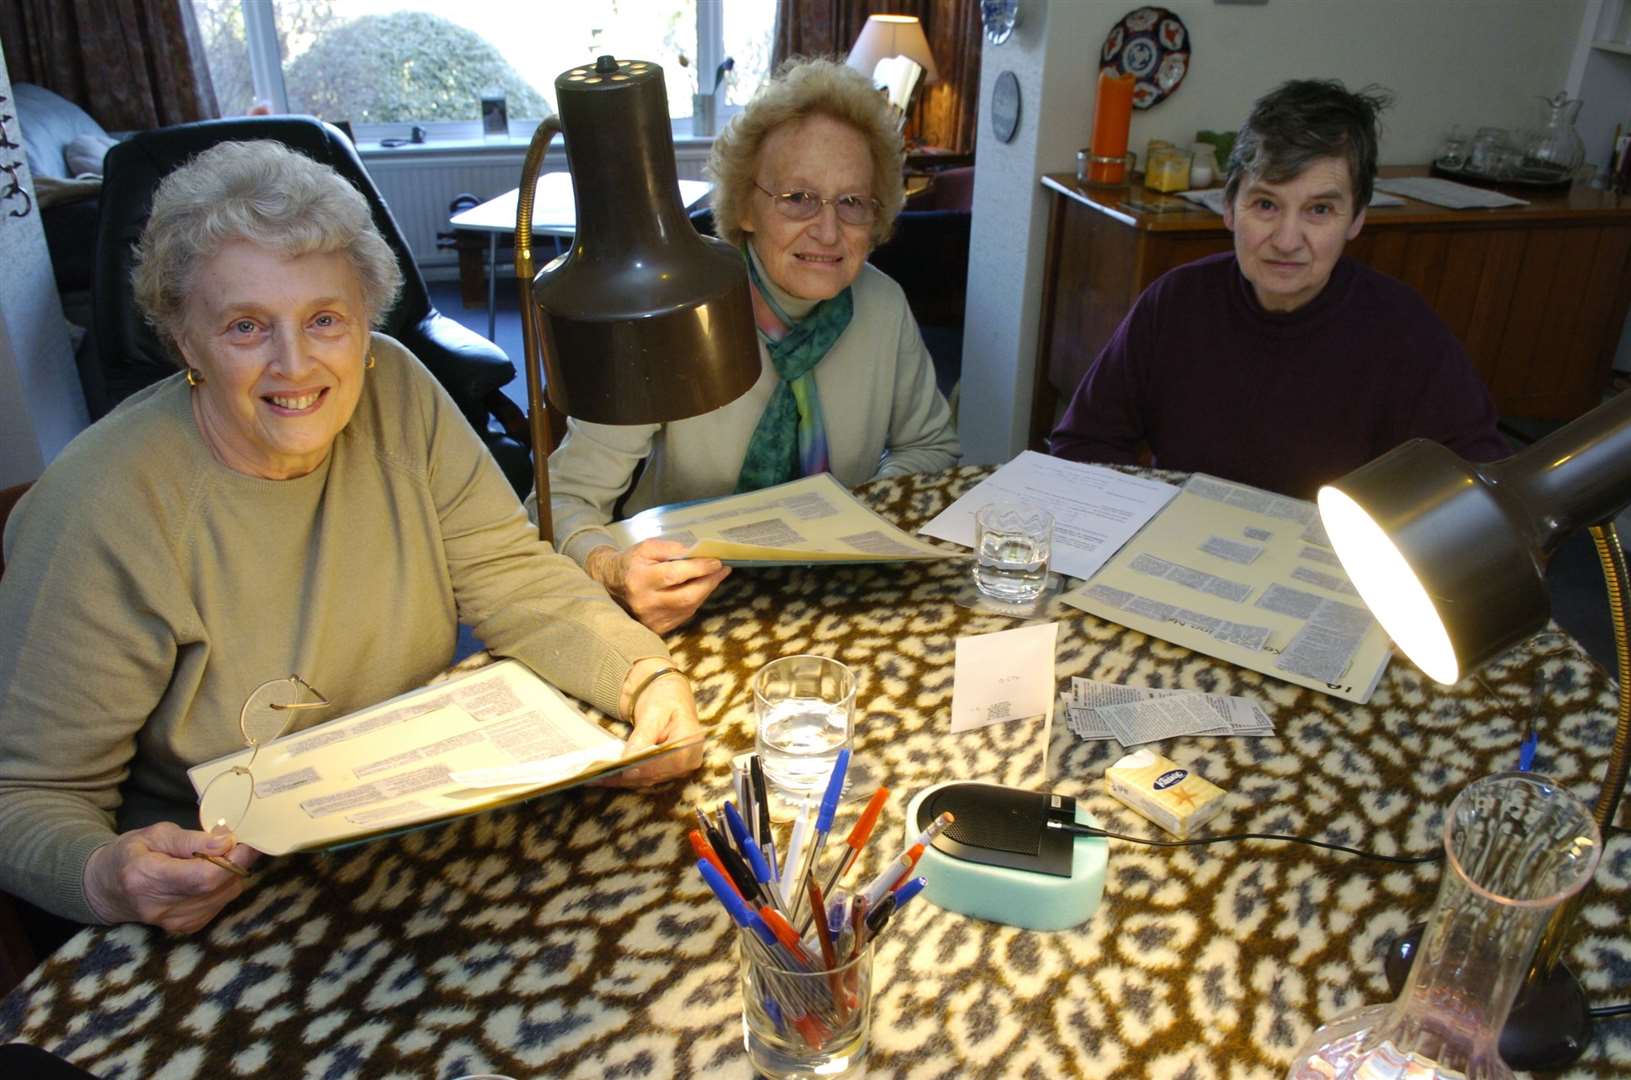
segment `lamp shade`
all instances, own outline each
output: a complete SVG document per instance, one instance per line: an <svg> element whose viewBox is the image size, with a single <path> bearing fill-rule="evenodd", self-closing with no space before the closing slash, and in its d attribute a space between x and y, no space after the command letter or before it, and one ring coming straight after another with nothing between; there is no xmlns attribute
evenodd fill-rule
<svg viewBox="0 0 1631 1080"><path fill-rule="evenodd" d="M880 61L903 55L923 68L925 83L938 82L937 68L919 19L915 16L897 15L870 15L846 60L846 64L872 78Z"/></svg>
<svg viewBox="0 0 1631 1080"><path fill-rule="evenodd" d="M1631 394L1622 394L1513 456L1491 464L1471 464L1439 444L1419 439L1406 443L1319 490L1318 503L1326 533L1356 589L1388 634L1430 677L1446 684L1544 627L1550 608L1543 572L1559 541L1576 530L1608 520L1631 501Z"/></svg>
<svg viewBox="0 0 1631 1080"><path fill-rule="evenodd" d="M577 229L571 250L539 271L531 285L551 402L569 416L606 424L659 423L699 415L733 401L759 380L761 364L743 255L721 241L698 234L681 204L662 68L655 64L602 57L595 63L566 71L555 80L559 121L574 182Z"/></svg>

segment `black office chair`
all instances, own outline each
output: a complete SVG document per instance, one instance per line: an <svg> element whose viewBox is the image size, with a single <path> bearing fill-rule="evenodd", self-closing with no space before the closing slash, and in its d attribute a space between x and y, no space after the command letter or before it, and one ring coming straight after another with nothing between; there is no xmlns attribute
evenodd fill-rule
<svg viewBox="0 0 1631 1080"><path fill-rule="evenodd" d="M532 473L525 415L500 389L515 377L515 367L496 345L436 310L400 230L351 143L338 129L312 117L278 116L203 121L138 133L110 150L105 160L93 288L95 350L95 359L81 365L81 377L92 420L98 419L131 393L176 372L174 363L135 305L131 279L134 245L149 215L154 190L162 177L201 151L222 141L273 139L335 169L363 193L372 207L376 226L397 257L405 279L401 295L380 328L412 351L442 384L481 437L519 494L530 490Z"/></svg>

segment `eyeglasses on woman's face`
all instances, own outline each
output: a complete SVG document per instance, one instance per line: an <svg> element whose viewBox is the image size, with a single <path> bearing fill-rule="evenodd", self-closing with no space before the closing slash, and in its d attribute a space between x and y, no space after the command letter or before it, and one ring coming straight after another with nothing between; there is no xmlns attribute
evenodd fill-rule
<svg viewBox="0 0 1631 1080"><path fill-rule="evenodd" d="M845 224L855 226L869 226L875 221L881 208L879 201L871 196L857 193L841 194L829 199L809 190L793 190L779 193L771 191L755 181L754 186L761 192L768 196L779 213L790 220L803 221L815 219L828 204L833 206L839 220Z"/></svg>

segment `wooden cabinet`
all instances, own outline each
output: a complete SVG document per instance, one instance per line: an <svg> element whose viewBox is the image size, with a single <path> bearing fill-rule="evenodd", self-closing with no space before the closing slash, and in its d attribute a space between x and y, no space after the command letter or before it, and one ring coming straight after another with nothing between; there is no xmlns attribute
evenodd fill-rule
<svg viewBox="0 0 1631 1080"><path fill-rule="evenodd" d="M1463 343L1477 371L1490 387L1500 414L1560 421L1578 416L1601 401L1631 296L1631 198L1577 186L1566 194L1538 196L1515 191L1531 200L1529 206L1498 210L1449 210L1419 203L1370 210L1365 225L1345 253L1415 287ZM1219 216L1201 209L1156 214L1130 204L1156 197L1140 188L1085 188L1070 174L1051 174L1042 181L1053 192L1030 444L1040 449L1061 401L1067 400L1139 293L1163 272L1204 255L1232 249L1232 238ZM1388 167L1382 175L1423 175L1422 168Z"/></svg>

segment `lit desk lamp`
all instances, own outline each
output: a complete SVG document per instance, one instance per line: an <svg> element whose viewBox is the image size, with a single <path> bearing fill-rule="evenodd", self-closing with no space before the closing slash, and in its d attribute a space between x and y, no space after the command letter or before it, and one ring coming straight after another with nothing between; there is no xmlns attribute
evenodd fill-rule
<svg viewBox="0 0 1631 1080"><path fill-rule="evenodd" d="M1359 594L1394 641L1424 672L1440 683L1455 683L1470 669L1542 629L1550 613L1542 569L1563 537L1589 526L1603 565L1615 637L1619 682L1617 726L1604 783L1593 810L1599 828L1607 827L1624 791L1631 738L1631 666L1624 605L1628 580L1626 562L1611 518L1631 502L1631 397L1624 393L1513 456L1488 465L1472 465L1436 443L1413 439L1319 491L1318 504L1327 534ZM1501 1054L1510 1066L1521 1069L1557 1068L1577 1058L1590 1034L1590 1017L1582 989L1561 958L1567 932L1584 896L1584 889L1555 913L1542 936L1533 966L1501 1037ZM1409 966L1414 944L1405 944L1389 958L1389 976L1396 992Z"/></svg>
<svg viewBox="0 0 1631 1080"><path fill-rule="evenodd" d="M890 103L899 111L902 121L920 76L926 84L938 82L938 71L919 19L915 16L899 15L870 15L846 59L846 64L873 79L875 83L886 88Z"/></svg>
<svg viewBox="0 0 1631 1080"><path fill-rule="evenodd" d="M540 537L552 541L547 458L551 439L543 396L564 414L607 425L659 423L700 415L734 400L758 381L761 366L746 269L741 253L696 231L680 202L670 121L661 67L602 55L595 63L565 71L555 82L559 112L539 124L524 161L517 215L515 266L521 289L522 322ZM564 135L575 195L576 231L570 250L533 276L532 213L538 176L549 143L557 132Z"/></svg>

